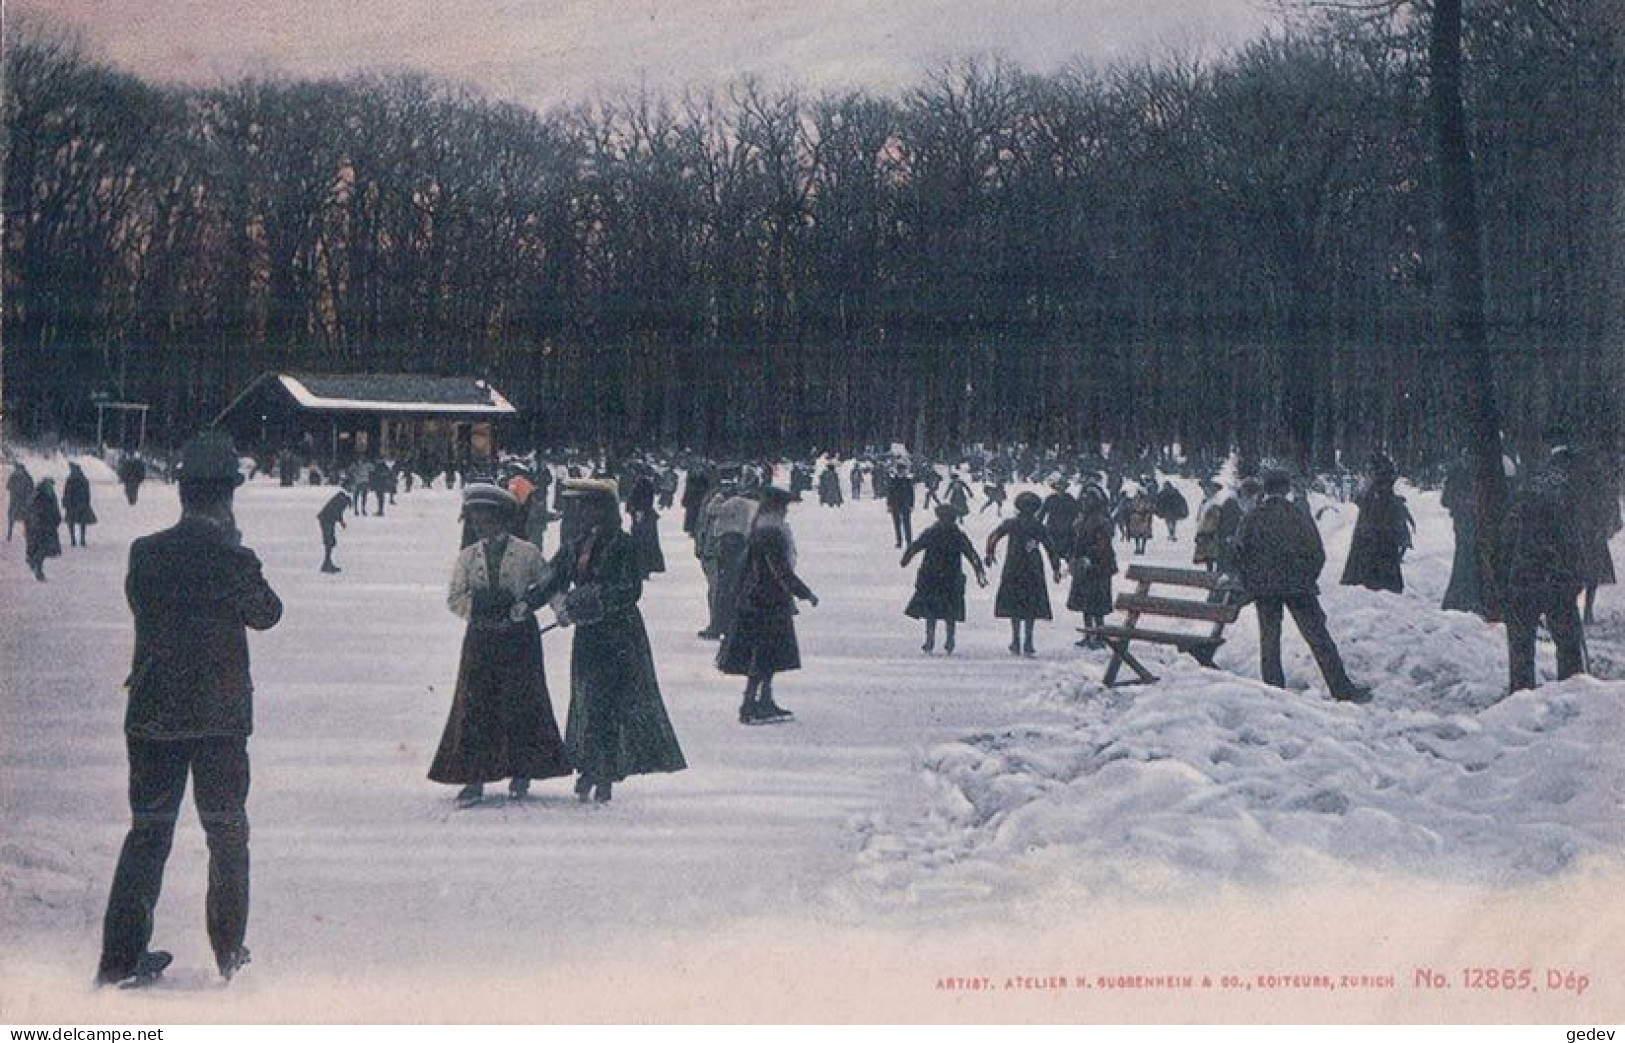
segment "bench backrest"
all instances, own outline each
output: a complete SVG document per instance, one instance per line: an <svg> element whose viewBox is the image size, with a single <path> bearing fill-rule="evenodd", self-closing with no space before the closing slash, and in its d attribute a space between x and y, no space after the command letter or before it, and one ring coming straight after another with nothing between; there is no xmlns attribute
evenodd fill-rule
<svg viewBox="0 0 1625 1043"><path fill-rule="evenodd" d="M1213 624L1210 637L1217 639L1221 637L1226 626L1235 622L1239 615L1240 606L1231 603L1202 601L1151 595L1151 588L1156 584L1209 591L1229 589L1216 573L1201 570L1141 565L1133 565L1127 570L1126 579L1137 584L1136 592L1119 594L1115 603L1116 609L1127 614L1127 625L1133 628L1141 614L1206 622Z"/></svg>

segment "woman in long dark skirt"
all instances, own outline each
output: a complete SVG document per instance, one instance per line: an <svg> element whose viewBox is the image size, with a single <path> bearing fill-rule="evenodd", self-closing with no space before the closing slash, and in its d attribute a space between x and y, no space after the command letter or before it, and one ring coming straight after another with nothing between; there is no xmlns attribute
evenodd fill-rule
<svg viewBox="0 0 1625 1043"><path fill-rule="evenodd" d="M631 537L620 529L616 485L612 479L572 479L564 482L563 495L579 504L568 512L579 517L579 536L556 554L551 591L569 592L554 602L562 622L576 626L572 648L571 699L565 737L570 758L579 774L574 789L580 800L610 801L613 784L633 775L681 771L687 766L661 697L648 637L638 604L642 590L640 567Z"/></svg>
<svg viewBox="0 0 1625 1043"><path fill-rule="evenodd" d="M1113 609L1112 578L1118 570L1113 543L1114 527L1103 490L1092 488L1082 496L1082 509L1074 527L1068 563L1072 578L1067 603L1068 610L1081 613L1086 627L1103 627L1105 618ZM1099 647L1098 639L1086 637L1077 642L1079 647Z"/></svg>
<svg viewBox="0 0 1625 1043"><path fill-rule="evenodd" d="M551 588L551 571L537 547L508 534L509 517L518 507L512 495L495 486L475 484L466 487L464 511L478 538L459 553L449 588L448 607L467 622L452 707L429 776L434 781L463 786L457 797L460 808L481 803L484 783L508 779L512 797L525 797L531 780L569 775L572 769L553 712L545 678L541 637L533 614Z"/></svg>
<svg viewBox="0 0 1625 1043"><path fill-rule="evenodd" d="M1011 620L1012 639L1009 649L1012 655L1036 655L1033 638L1035 619L1052 619L1043 558L1047 553L1056 582L1060 580L1061 565L1057 551L1037 516L1043 503L1034 493L1024 491L1015 498L1016 516L1002 522L987 539L985 561L988 566L996 565L996 552L1000 542L1008 538L1010 544L996 596L995 616Z"/></svg>
<svg viewBox="0 0 1625 1043"><path fill-rule="evenodd" d="M626 507L630 521L631 535L635 549L641 578L647 580L651 574L664 572L666 568L658 532L659 516L655 509L656 489L652 478L644 474L636 480L628 497Z"/></svg>
<svg viewBox="0 0 1625 1043"><path fill-rule="evenodd" d="M819 599L795 573L796 556L793 538L785 519L791 497L785 490L770 487L762 491L759 508L748 543L734 624L727 631L716 662L724 674L747 677L746 687L738 718L744 724L784 719L792 715L774 701L771 682L776 674L801 668L794 622L797 598L816 606Z"/></svg>
<svg viewBox="0 0 1625 1043"><path fill-rule="evenodd" d="M965 620L965 577L961 562L969 561L980 587L986 587L988 582L981 562L969 537L958 525L959 511L952 503L938 506L935 510L937 521L910 544L901 560L901 567L907 567L916 554L923 553L924 557L916 579L915 592L904 612L907 616L925 621L925 641L921 650L929 654L934 651L937 621L945 622L945 654L954 653L956 624Z"/></svg>
<svg viewBox="0 0 1625 1043"><path fill-rule="evenodd" d="M1373 459L1369 487L1357 498L1358 514L1341 584L1397 593L1403 593L1402 561L1405 553L1412 545L1411 531L1414 525L1404 499L1395 493L1394 487L1397 476L1392 461L1380 455Z"/></svg>

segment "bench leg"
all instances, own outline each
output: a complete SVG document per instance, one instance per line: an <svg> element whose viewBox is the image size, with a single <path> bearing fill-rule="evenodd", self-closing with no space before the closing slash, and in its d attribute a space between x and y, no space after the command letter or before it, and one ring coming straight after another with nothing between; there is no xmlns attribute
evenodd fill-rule
<svg viewBox="0 0 1625 1043"><path fill-rule="evenodd" d="M1129 650L1129 640L1120 638L1107 638L1106 640L1113 652L1113 658L1109 664L1103 680L1106 687L1116 687L1121 666L1127 664L1137 676L1137 681L1122 682L1128 684L1140 683L1151 684L1158 680Z"/></svg>

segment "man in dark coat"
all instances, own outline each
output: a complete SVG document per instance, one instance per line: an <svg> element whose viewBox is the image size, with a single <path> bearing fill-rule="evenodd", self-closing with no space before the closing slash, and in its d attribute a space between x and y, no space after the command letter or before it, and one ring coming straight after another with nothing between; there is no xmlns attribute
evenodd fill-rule
<svg viewBox="0 0 1625 1043"><path fill-rule="evenodd" d="M393 467L381 458L371 462L367 469L367 486L376 498L377 509L375 513L380 517L384 517L386 502L393 502L396 485ZM362 490L362 496L366 495L366 490Z"/></svg>
<svg viewBox="0 0 1625 1043"><path fill-rule="evenodd" d="M343 518L352 506L350 496L340 488L327 502L319 512L317 518L321 532L324 556L320 571L326 573L336 573L342 570L332 561L332 553L336 545L336 528L347 527Z"/></svg>
<svg viewBox="0 0 1625 1043"><path fill-rule="evenodd" d="M124 456L119 463L117 475L124 488L128 503L133 506L137 503L139 488L146 476L147 470L145 463L138 454L131 453Z"/></svg>
<svg viewBox="0 0 1625 1043"><path fill-rule="evenodd" d="M1326 626L1326 618L1318 597L1318 578L1325 562L1324 546L1316 526L1288 500L1292 485L1285 472L1273 471L1263 481L1263 500L1243 518L1235 539L1235 561L1241 585L1254 602L1259 622L1262 678L1267 685L1285 687L1281 655L1283 609L1290 612L1300 632L1313 653L1334 700L1361 703L1370 701L1370 691L1352 683Z"/></svg>
<svg viewBox="0 0 1625 1043"><path fill-rule="evenodd" d="M1538 624L1544 619L1556 646L1558 679L1584 672L1583 631L1577 601L1583 586L1579 539L1573 518L1570 461L1561 450L1554 453L1547 469L1531 478L1516 494L1504 518L1500 538L1499 566L1509 655L1509 685L1512 692L1536 687L1535 636Z"/></svg>
<svg viewBox="0 0 1625 1043"><path fill-rule="evenodd" d="M97 520L91 501L91 491L88 479L79 464L71 463L69 475L64 484L62 498L62 506L70 535L70 545L87 546L87 529L90 524L95 524Z"/></svg>
<svg viewBox="0 0 1625 1043"><path fill-rule="evenodd" d="M257 555L241 546L232 511L233 490L241 483L236 454L228 439L207 433L186 447L179 465L182 517L175 527L138 540L131 547L125 588L136 626L125 728L130 771L129 794L133 823L123 845L104 921L98 984L131 984L154 978L170 960L167 953L148 951L163 873L189 774L210 854L206 905L208 933L219 971L228 981L249 959L244 942L249 900L248 822L245 807L249 784L248 737L252 729L252 690L246 629L267 630L281 619L282 603L264 579Z"/></svg>
<svg viewBox="0 0 1625 1043"><path fill-rule="evenodd" d="M905 468L899 465L888 480L886 491L887 508L893 523L896 549L902 549L913 541L911 514L915 505L914 479L908 474Z"/></svg>
<svg viewBox="0 0 1625 1043"><path fill-rule="evenodd" d="M35 487L34 480L24 465L19 462L14 464L14 470L8 478L7 488L8 494L8 515L7 542L12 540L14 526L19 522L24 523L26 532L26 517L33 498Z"/></svg>

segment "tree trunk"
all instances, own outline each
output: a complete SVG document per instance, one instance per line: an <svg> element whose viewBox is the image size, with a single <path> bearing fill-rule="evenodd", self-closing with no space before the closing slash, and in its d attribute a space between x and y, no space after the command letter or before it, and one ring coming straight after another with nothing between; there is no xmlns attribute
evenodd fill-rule
<svg viewBox="0 0 1625 1043"><path fill-rule="evenodd" d="M1463 426L1474 465L1479 564L1490 618L1500 618L1503 595L1496 580L1497 541L1506 500L1506 484L1502 466L1501 423L1487 341L1481 235L1462 86L1462 0L1435 0L1430 35L1430 99L1437 149L1438 216L1443 277L1441 281L1444 346L1458 373Z"/></svg>

